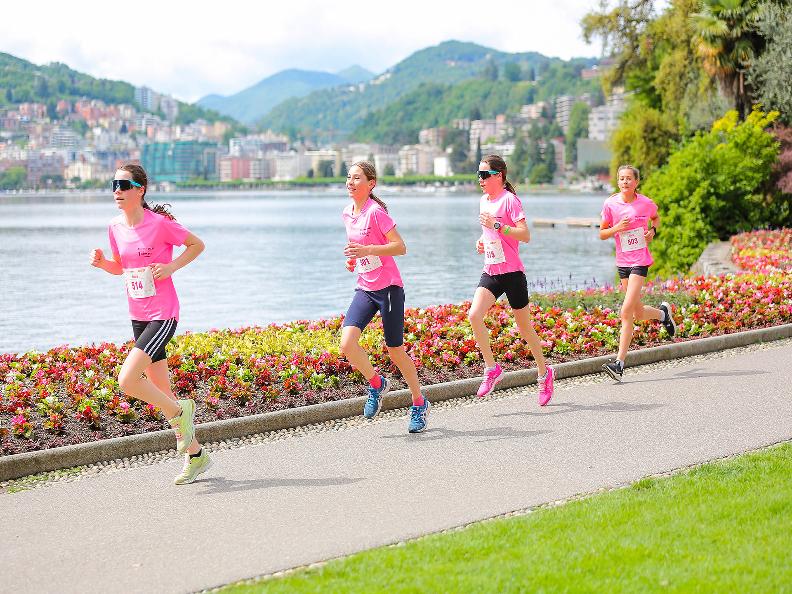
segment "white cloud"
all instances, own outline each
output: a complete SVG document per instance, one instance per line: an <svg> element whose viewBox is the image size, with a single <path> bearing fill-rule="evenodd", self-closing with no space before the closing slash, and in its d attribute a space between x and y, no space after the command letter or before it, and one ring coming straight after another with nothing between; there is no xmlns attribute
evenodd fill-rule
<svg viewBox="0 0 792 594"><path fill-rule="evenodd" d="M58 61L94 76L123 80L193 101L208 93L232 94L280 70L290 68L336 71L356 63L378 73L422 48L450 39L475 42L501 51L514 52L534 51L563 58L597 55L598 47L586 45L581 38L579 20L597 4L562 0L511 1L491 4L466 0L448 1L404 0L349 3L302 0L271 4L227 0L223 2L198 0L191 3L143 0L110 11L105 2L86 0L78 4L50 4L38 14L23 2L4 5L0 29L0 50L37 63Z"/></svg>

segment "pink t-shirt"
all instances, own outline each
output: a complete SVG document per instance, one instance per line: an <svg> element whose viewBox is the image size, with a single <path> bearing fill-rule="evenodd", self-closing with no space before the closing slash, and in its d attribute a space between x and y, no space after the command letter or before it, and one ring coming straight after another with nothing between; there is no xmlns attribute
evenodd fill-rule
<svg viewBox="0 0 792 594"><path fill-rule="evenodd" d="M624 217L629 217L629 229L618 233L614 237L616 244L616 265L620 267L649 266L653 265L653 259L643 236L644 231L648 228L648 221L657 215L657 205L649 198L640 194L636 194L636 199L628 203L624 201L620 193L616 193L606 199L601 214L602 220L610 226L614 226Z"/></svg>
<svg viewBox="0 0 792 594"><path fill-rule="evenodd" d="M485 261L484 272L490 275L495 275L518 271L524 271L524 266L519 256L519 241L511 236L502 234L502 230L491 229L482 225ZM514 227L517 222L526 219L520 199L505 189L500 196L492 200L485 193L480 200L480 213L488 213L492 215L503 225Z"/></svg>
<svg viewBox="0 0 792 594"><path fill-rule="evenodd" d="M130 316L134 320L147 321L179 318L179 303L172 277L162 280L146 279L147 267L155 263L166 264L172 261L173 245L183 245L189 231L177 222L166 217L145 209L143 221L134 227L127 227L122 214L114 218L109 225L109 239L113 255L119 259L125 272L124 276L127 292ZM153 291L149 286L153 282ZM150 296L143 296L155 292Z"/></svg>
<svg viewBox="0 0 792 594"><path fill-rule="evenodd" d="M342 215L346 229L348 241L366 245L384 245L388 243L386 234L395 227L394 221L378 203L369 198L358 215L353 215L354 204L350 204L344 208ZM366 256L357 260L356 267L358 274L357 287L367 291L375 291L393 285L404 287L398 269L393 256Z"/></svg>

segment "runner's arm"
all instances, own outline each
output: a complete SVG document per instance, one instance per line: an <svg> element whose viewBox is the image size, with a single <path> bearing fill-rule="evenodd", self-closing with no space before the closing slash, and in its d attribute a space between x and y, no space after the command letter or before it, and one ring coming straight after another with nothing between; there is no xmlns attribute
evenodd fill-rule
<svg viewBox="0 0 792 594"><path fill-rule="evenodd" d="M194 260L205 248L205 243L192 233L188 233L184 241L186 248L178 257L169 263L165 264L152 264L153 275L156 280L162 280L168 277Z"/></svg>
<svg viewBox="0 0 792 594"><path fill-rule="evenodd" d="M102 249L94 249L90 255L90 262L92 266L99 268L113 275L120 275L124 272L120 262L120 256L114 253L112 260L105 259Z"/></svg>
<svg viewBox="0 0 792 594"><path fill-rule="evenodd" d="M356 258L373 255L378 256L397 256L406 254L406 246L395 226L385 234L388 243L380 245L365 245L354 242L349 242L345 248L344 253L347 257Z"/></svg>

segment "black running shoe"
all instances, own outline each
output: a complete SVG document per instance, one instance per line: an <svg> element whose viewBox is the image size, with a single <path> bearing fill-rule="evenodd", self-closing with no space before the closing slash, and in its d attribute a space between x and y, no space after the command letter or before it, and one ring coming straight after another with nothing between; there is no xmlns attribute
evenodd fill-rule
<svg viewBox="0 0 792 594"><path fill-rule="evenodd" d="M617 381L621 381L624 369L622 365L619 361L613 361L602 365L602 369L611 376L611 378Z"/></svg>
<svg viewBox="0 0 792 594"><path fill-rule="evenodd" d="M661 322L664 327L669 335L669 337L674 337L676 330L676 325L671 314L671 307L669 303L664 301L660 304L659 309L665 312L665 319Z"/></svg>

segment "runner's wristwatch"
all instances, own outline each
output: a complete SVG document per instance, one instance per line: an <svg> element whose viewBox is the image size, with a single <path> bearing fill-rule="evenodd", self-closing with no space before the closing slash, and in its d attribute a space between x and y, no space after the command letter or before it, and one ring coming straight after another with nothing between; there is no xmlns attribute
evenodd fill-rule
<svg viewBox="0 0 792 594"><path fill-rule="evenodd" d="M496 221L493 225L493 227L496 231L501 229L502 226L501 223Z"/></svg>

